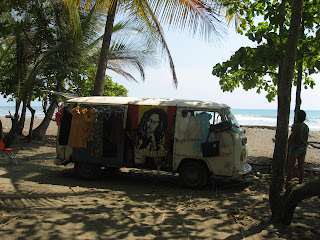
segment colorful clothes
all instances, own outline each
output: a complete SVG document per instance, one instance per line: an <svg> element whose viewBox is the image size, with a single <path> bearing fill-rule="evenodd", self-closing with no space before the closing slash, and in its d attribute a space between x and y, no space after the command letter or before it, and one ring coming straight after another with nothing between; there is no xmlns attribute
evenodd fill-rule
<svg viewBox="0 0 320 240"><path fill-rule="evenodd" d="M62 103L58 108L58 112L57 110L55 120L57 125L60 126L61 124L61 119L63 115L63 107L64 103Z"/></svg>
<svg viewBox="0 0 320 240"><path fill-rule="evenodd" d="M87 146L87 141L93 141L93 133L94 125L95 113L95 109L93 108L87 109L89 108L83 108L77 107L73 109L69 112L72 114L72 118L70 134L68 144L68 146L78 148L86 148Z"/></svg>

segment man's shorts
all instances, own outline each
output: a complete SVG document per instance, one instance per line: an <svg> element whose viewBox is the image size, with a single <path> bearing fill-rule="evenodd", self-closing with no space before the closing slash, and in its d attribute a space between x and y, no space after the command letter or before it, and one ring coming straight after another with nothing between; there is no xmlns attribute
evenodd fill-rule
<svg viewBox="0 0 320 240"><path fill-rule="evenodd" d="M290 154L294 155L297 159L300 155L306 155L307 149L307 147L305 146L301 146L293 149L291 149Z"/></svg>

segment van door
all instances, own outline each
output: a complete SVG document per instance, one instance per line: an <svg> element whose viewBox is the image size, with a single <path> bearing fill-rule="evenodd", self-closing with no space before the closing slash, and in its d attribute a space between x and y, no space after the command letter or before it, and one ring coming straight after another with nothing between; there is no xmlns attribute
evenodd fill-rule
<svg viewBox="0 0 320 240"><path fill-rule="evenodd" d="M227 132L219 133L210 132L210 126L213 126L226 120L223 113L218 110L203 111L188 109L183 109L179 108L177 112L174 141L174 155L173 168L176 170L186 161L194 160L206 165L210 173L219 176L232 176L233 168L233 155L232 151L233 147L233 140L231 134ZM201 144L207 142L219 142L219 152L224 153L216 156L204 157ZM224 148L224 152L222 151L222 147ZM226 148L230 151L225 151Z"/></svg>

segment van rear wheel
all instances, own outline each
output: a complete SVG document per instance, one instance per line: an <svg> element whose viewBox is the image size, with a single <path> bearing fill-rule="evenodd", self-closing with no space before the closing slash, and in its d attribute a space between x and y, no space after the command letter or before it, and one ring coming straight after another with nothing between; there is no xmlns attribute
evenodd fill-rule
<svg viewBox="0 0 320 240"><path fill-rule="evenodd" d="M183 185L186 187L194 189L200 189L204 187L207 183L208 179L208 172L206 168L201 164L197 162L193 161L195 162L188 162L183 164L180 169L179 173L179 177Z"/></svg>
<svg viewBox="0 0 320 240"><path fill-rule="evenodd" d="M94 180L100 177L102 172L101 166L96 164L92 164L80 162L76 162L74 166L75 171L78 176L82 178L90 180Z"/></svg>

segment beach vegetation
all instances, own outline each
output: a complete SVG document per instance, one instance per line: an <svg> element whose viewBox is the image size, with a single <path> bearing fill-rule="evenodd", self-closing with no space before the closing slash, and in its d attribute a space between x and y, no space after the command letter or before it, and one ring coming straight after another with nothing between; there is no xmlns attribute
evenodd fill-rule
<svg viewBox="0 0 320 240"><path fill-rule="evenodd" d="M199 34L208 40L212 41L212 34L216 39L219 34L219 29L223 30L220 18L220 1L201 1L197 0L189 1L172 1L168 0L164 1L120 1L116 0L110 1L102 0L96 7L97 11L101 11L107 14L103 39L94 86L93 95L102 95L104 86L104 78L107 65L110 58L110 48L111 38L113 34L113 27L116 16L123 15L127 19L135 20L139 25L143 26L145 36L153 42L156 41L161 48L168 59L174 84L176 87L178 83L173 60L171 54L164 36L162 25L167 25L174 29L186 30L190 32L194 35ZM92 0L83 1L63 0L70 10L71 17L74 9L80 7L84 4L89 7L93 4ZM78 18L73 18L75 26Z"/></svg>
<svg viewBox="0 0 320 240"><path fill-rule="evenodd" d="M277 96L278 104L278 113L274 153L272 163L271 181L269 191L269 202L272 215L271 222L276 223L290 224L296 207L302 200L320 194L319 181L310 182L284 190L284 182L286 161L291 97L292 84L301 84L303 77L305 88L314 86L315 82L310 78L311 74L318 73L320 69L319 40L319 14L320 6L318 1L284 1L250 1L232 2L234 5L233 10L242 13L242 23L238 31L246 34L250 40L256 42L257 47L242 47L226 62L214 66L212 74L220 78L221 89L225 91L232 91L241 85L246 90L257 88L257 92L266 91L268 100L272 102ZM296 109L300 109L300 94L298 89L298 100Z"/></svg>
<svg viewBox="0 0 320 240"><path fill-rule="evenodd" d="M241 13L241 23L238 32L247 36L251 41L255 43L256 47L242 47L233 54L230 59L222 63L217 63L213 68L212 74L219 77L219 83L222 90L231 92L236 88L241 87L246 90L255 89L257 93L266 92L266 98L270 101L274 101L277 95L277 90L279 67L284 59L290 24L291 10L291 1L266 1L242 1L229 9ZM312 75L317 74L320 69L320 59L319 50L320 46L319 35L319 4L314 4L314 1L304 1L304 8L301 26L299 31L300 35L298 43L297 62L295 67L293 84L300 86L302 81L305 89L312 89L316 83L312 78Z"/></svg>
<svg viewBox="0 0 320 240"><path fill-rule="evenodd" d="M70 16L64 5L58 2L40 1L27 1L17 5L9 5L10 1L3 5L6 11L2 10L1 33L0 65L1 73L0 91L3 95L16 102L16 111L11 116L13 126L6 136L6 142L9 146L20 132L22 133L27 108L34 113L30 103L37 98L42 100L45 117L39 127L33 130L32 123L29 130L29 137L43 138L46 130L57 105L58 96L49 96L41 90L49 90L71 92L83 96L90 95L93 87L97 58L100 48L103 16L94 11L83 11L79 9L77 14L81 24L81 34L74 36L75 31L70 26ZM138 39L140 33L136 25L129 21L116 23L114 31L118 33L111 44L112 56L107 67L128 79L136 81L135 77L124 68L127 67L131 70L136 69L144 76L144 66L155 64L156 60L153 56L154 52L152 48L147 49L142 38ZM105 82L104 95L114 95L127 96L127 90L122 86L113 82L110 77L105 76ZM126 32L130 31L136 38L125 39ZM22 105L21 115L17 114Z"/></svg>
<svg viewBox="0 0 320 240"><path fill-rule="evenodd" d="M199 1L195 5L184 1L168 6L166 2L137 2L97 1L50 1L46 0L17 2L12 0L1 3L1 57L0 55L2 76L1 91L5 97L9 96L11 100L16 101L16 112L11 116L12 122L12 128L6 139L8 146L12 142L16 135L22 133L27 109L34 115L34 111L30 103L36 99L42 99L45 117L42 123L33 131L33 120L29 129L29 140L33 137L39 138L43 137L57 105L58 96L49 96L41 90L72 91L82 95L104 95L125 94L124 88L114 83L104 74L107 68L123 76L128 79L136 81L135 77L124 68L126 67L137 69L144 80L144 67L155 62L150 56L160 44L169 61L172 72L174 85L178 84L172 59L164 37L158 18L166 24L175 27L188 30L192 29L193 34L199 34L210 40L213 32L215 37L219 34L217 28L222 28L222 23L218 18L220 9L219 4ZM110 37L131 24L130 34L124 34L120 37ZM115 13L122 14L125 20L119 24L115 24ZM142 45L144 49L134 48L133 40ZM144 36L137 41L137 34ZM22 108L21 116L17 113ZM94 73L95 80L91 81Z"/></svg>

